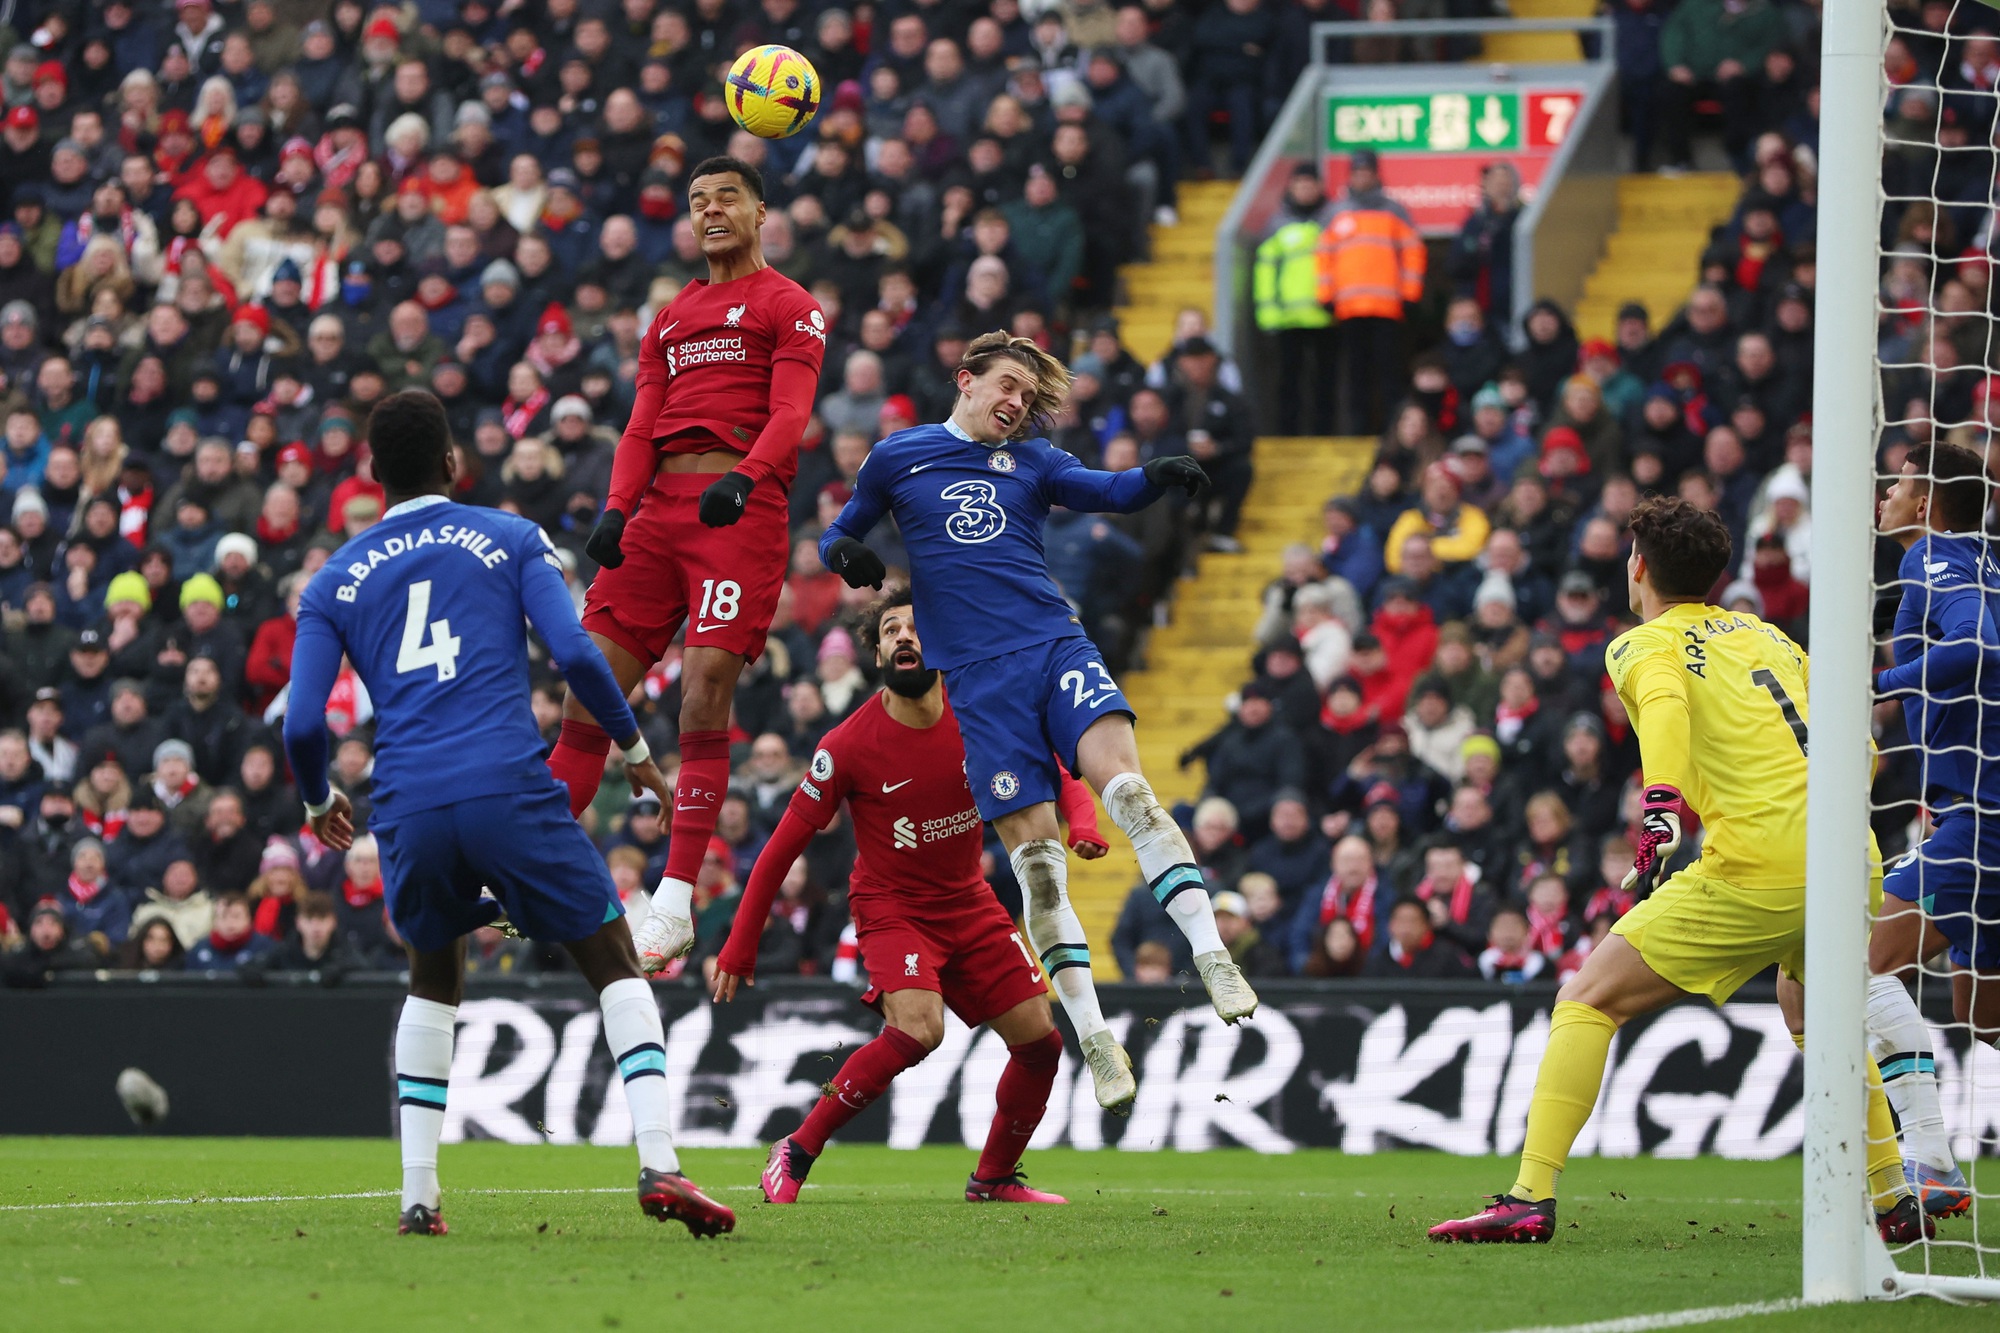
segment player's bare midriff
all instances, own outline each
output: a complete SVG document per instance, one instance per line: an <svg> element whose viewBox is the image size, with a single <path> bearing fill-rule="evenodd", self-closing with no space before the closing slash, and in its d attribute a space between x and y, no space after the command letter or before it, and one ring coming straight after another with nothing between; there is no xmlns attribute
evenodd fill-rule
<svg viewBox="0 0 2000 1333"><path fill-rule="evenodd" d="M732 471L748 454L718 444L715 448L702 452L664 454L655 475L680 474L719 474Z"/></svg>

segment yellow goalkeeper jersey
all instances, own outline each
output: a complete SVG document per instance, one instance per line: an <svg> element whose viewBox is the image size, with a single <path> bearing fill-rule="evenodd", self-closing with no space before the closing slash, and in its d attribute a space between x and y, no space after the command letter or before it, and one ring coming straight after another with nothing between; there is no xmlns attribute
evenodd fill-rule
<svg viewBox="0 0 2000 1333"><path fill-rule="evenodd" d="M1698 871L1743 888L1799 888L1805 884L1806 771L1808 662L1805 653L1783 633L1753 615L1686 603L1618 637L1606 649L1607 670L1638 734L1645 782L1675 786L1700 818L1704 832Z"/></svg>

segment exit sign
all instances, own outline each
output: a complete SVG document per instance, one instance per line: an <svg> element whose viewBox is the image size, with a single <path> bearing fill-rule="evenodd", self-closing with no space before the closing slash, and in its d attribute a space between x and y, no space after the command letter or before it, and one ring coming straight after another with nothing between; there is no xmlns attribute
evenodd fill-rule
<svg viewBox="0 0 2000 1333"><path fill-rule="evenodd" d="M1466 91L1328 95L1325 105L1323 162L1325 185L1336 195L1346 183L1350 154L1364 148L1379 153L1385 192L1407 209L1420 229L1430 235L1453 234L1480 200L1480 172L1495 161L1511 162L1520 174L1524 199L1532 199L1555 154L1579 120L1586 98L1579 89L1506 86Z"/></svg>
<svg viewBox="0 0 2000 1333"><path fill-rule="evenodd" d="M1328 151L1349 152L1365 147L1382 152L1430 152L1511 151L1523 146L1521 94L1511 91L1480 93L1451 92L1412 96L1366 97L1334 97L1328 100Z"/></svg>

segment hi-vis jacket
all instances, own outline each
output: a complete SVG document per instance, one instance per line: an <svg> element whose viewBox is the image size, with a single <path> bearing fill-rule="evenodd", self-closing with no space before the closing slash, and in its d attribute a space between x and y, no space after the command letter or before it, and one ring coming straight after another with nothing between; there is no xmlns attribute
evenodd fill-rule
<svg viewBox="0 0 2000 1333"><path fill-rule="evenodd" d="M1321 303L1318 252L1323 223L1316 218L1294 218L1278 226L1256 249L1253 286L1256 327L1265 332L1328 327L1332 321L1330 311Z"/></svg>
<svg viewBox="0 0 2000 1333"><path fill-rule="evenodd" d="M1320 301L1331 306L1336 319L1373 318L1403 319L1405 304L1421 300L1428 256L1421 236L1405 209L1378 190L1358 197L1350 195L1339 202L1320 238L1318 272Z"/></svg>

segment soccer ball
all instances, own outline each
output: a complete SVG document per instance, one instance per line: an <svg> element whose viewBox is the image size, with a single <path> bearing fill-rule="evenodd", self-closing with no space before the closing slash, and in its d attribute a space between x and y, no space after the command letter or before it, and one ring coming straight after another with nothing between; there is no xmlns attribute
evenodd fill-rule
<svg viewBox="0 0 2000 1333"><path fill-rule="evenodd" d="M807 125L818 111L822 89L817 72L804 56L789 47L773 44L756 47L742 54L732 66L725 83L725 97L731 116L741 127L764 139L789 138Z"/></svg>

